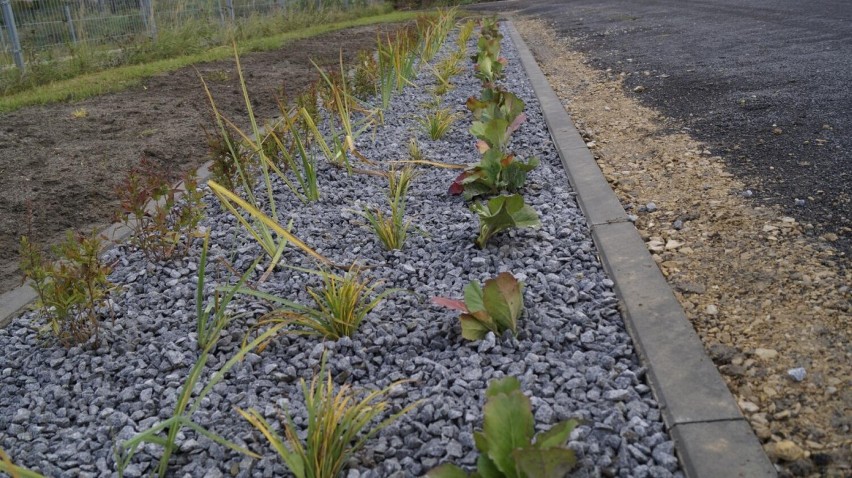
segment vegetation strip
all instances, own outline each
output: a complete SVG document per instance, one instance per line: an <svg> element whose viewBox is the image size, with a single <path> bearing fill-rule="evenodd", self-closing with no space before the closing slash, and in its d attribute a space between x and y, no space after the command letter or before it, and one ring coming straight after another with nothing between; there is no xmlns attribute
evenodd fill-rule
<svg viewBox="0 0 852 478"><path fill-rule="evenodd" d="M9 112L28 106L79 100L102 94L119 91L136 85L145 78L179 69L193 64L226 59L233 56L231 47L218 47L203 53L156 61L144 64L126 66L85 75L75 78L44 85L35 90L30 90L0 98L0 113ZM249 40L240 44L240 51L245 52L273 50L288 42L348 28L375 24L403 22L416 18L417 12L399 12L306 28L269 37Z"/></svg>
<svg viewBox="0 0 852 478"><path fill-rule="evenodd" d="M728 390L670 289L632 225L620 219L615 223L604 222L591 225L605 267L616 282L616 288L624 305L625 319L643 358L649 368L656 396L665 407L667 424L679 438L678 451L689 476L710 477L743 474L750 476L775 476L774 469L748 426L718 427L718 421L745 422ZM551 132L562 154L573 151L589 154L571 121L516 29L510 24L509 29L531 82L542 104L552 106L544 109ZM609 203L617 199L601 173L591 176L585 171L580 176L586 183L578 199L585 209L590 202L581 197L583 191L590 191L598 199L603 195ZM570 177L577 177L570 172L576 162L571 155L562 159ZM689 428L691 433L680 433L683 428ZM582 163L589 162L584 156Z"/></svg>
<svg viewBox="0 0 852 478"><path fill-rule="evenodd" d="M285 121L284 142L260 130L245 96L253 131L242 133L226 118L217 117L225 147L221 161L235 168L215 168L219 207L211 203L200 234L205 236L200 263L192 256L153 259L159 245L144 241L110 256L118 264L112 279L126 287L116 299L123 312L112 332L108 353L119 360L103 360L79 346L50 357L52 370L98 359L118 388L97 386L95 401L86 400L77 423L96 427L108 415L111 433L91 432L79 445L111 439L121 425L116 453L119 475L140 476L156 461L158 476L180 466L179 474L195 475L215 467L280 474L280 465L266 460L256 463L216 451L218 445L255 459L260 455L246 447L245 422L235 421L230 409L278 396L287 416L287 445L262 418L276 415L275 407L241 413L269 442L296 476L329 476L374 434L356 432L386 408L396 412L379 425L376 449L382 472L465 474L444 463L454 462L499 476L560 476L579 463L590 469L622 474L643 468L657 476L671 476L679 468L616 308L610 282L595 258L585 221L562 183L550 179L561 174L538 107L528 110L536 122L523 124L523 101L536 102L516 61L500 57L491 40L503 38L495 21L484 22L476 62L482 89L469 132L481 140L476 149L460 151L470 138L457 127L423 148L410 141L410 160L423 163L430 152L462 162L481 154L480 162L464 169L476 179L465 183L458 177L450 192L485 178L505 177L515 163L509 147L540 155L545 162L528 163L530 175L474 189L477 196L490 196L488 218L480 214L480 251L469 247L477 229L468 211L443 193L453 174L442 168L422 171L429 181L415 181L411 190L401 175L358 170L356 163L372 168L397 159L387 144L404 144L407 122L427 97L459 106L477 87L470 76L457 79L459 90L445 78L419 76L417 63L432 60L447 36L453 16L439 11L436 16L419 18L416 26L387 41L386 60L395 89L407 94L374 110L367 101L361 117L377 119L371 140L349 115L358 102L341 79L325 75L320 92L325 114L314 116L305 105L281 109L294 121ZM377 193L402 212L406 193L416 196L411 213L423 231L404 252L383 253L378 242L347 226L358 211L334 211L352 196L370 198ZM414 297L459 290L464 281L489 278L493 269L518 270L529 289L509 272L465 288L465 302L453 304L468 316L467 337L478 342L469 348L453 322L441 320ZM302 135L313 143L306 162L321 156L315 180L323 199L309 199L278 165ZM356 268L343 278L320 269L325 256L349 261L358 255L380 265L369 271L373 286L359 280ZM10 434L21 437L22 424L51 417L53 411L34 416L29 408L3 401L11 417ZM28 314L14 334L0 333L17 348L32 346L38 314ZM183 338L192 271L197 271L195 333ZM306 298L294 289L315 274L324 280L319 289L307 288L316 309L284 297ZM305 407L292 406L293 380L318 367L310 388L302 380ZM332 377L375 390L358 402L343 384L336 393ZM515 102L496 81L497 64L513 64L513 73L501 81L519 94ZM228 305L237 292L267 300L237 305L232 317ZM223 286L206 287L205 274L214 273L207 259L216 261ZM4 394L17 401L17 376L2 379ZM66 469L76 463L40 459L41 470ZM539 226L539 230L502 233L489 244L487 238L511 226ZM169 408L175 400L173 417L151 411L152 399ZM207 382L201 382L207 362L221 365ZM385 281L414 288L408 294L384 287ZM366 316L381 301L383 306L384 320ZM177 386L190 357L196 357L185 383ZM146 409L129 409L142 386L141 396ZM515 417L524 426L507 428L503 416ZM229 321L239 318L243 328L226 331ZM307 424L307 447L296 435ZM521 320L525 299L536 304ZM232 338L248 328L241 347ZM47 368L29 365L21 373L34 373ZM374 178L387 176L390 193ZM419 386L399 388L409 376ZM233 386L221 382L232 368ZM18 442L5 440L24 459ZM27 362L48 357L24 353ZM540 222L532 207L548 212ZM432 87L429 94L405 86ZM278 243L263 227L286 239ZM117 399L124 403L97 411ZM76 383L90 392L86 378ZM209 456L194 451L211 446ZM127 362L149 360L153 366ZM234 285L236 270L245 271ZM93 454L110 447L92 447Z"/></svg>

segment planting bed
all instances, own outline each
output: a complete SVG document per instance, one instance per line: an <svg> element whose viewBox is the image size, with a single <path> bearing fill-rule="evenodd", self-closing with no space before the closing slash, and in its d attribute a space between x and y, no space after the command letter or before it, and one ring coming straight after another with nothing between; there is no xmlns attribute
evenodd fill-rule
<svg viewBox="0 0 852 478"><path fill-rule="evenodd" d="M264 455L260 461L246 458L184 428L169 471L175 476L280 476L286 472L282 461L234 408L254 408L272 422L287 408L301 427L306 419L298 378L309 379L317 370L324 350L337 382L375 390L402 378L414 380L396 387L389 398L395 411L420 400L415 409L382 431L349 463L347 476L421 476L439 463L450 462L471 468L477 459L472 432L481 428L485 387L493 379L511 375L520 378L523 391L531 397L538 430L574 416L584 421L572 435L570 445L578 454L577 476L681 476L677 459L617 308L613 285L603 272L583 216L577 206L541 114L509 38L503 39L503 54L508 60L504 86L525 101L528 119L513 136L512 150L525 159L537 155L542 164L531 172L523 191L526 200L540 215L542 227L500 233L481 251L473 245L479 222L461 197L447 195L447 188L458 171L422 166L409 191L407 213L421 233L412 233L402 251L385 252L358 213L364 205L384 205L387 184L383 177L351 175L322 162L318 171L321 201L303 206L283 184L276 184L281 224L293 220L293 233L336 263L362 262L365 276L387 288L400 288L369 315L353 337L333 342L306 336L278 336L263 353L248 355L204 400L194 422ZM17 319L0 334L0 446L18 462L52 476L100 476L114 473L113 446L171 415L181 387L196 357L194 297L199 245L187 259L157 264L127 247L111 253L118 264L111 278L124 288L114 295L115 322L104 324L103 345L94 351L78 347L67 349L39 340L32 313ZM442 98L442 104L464 115L441 140L430 141L415 119L422 117L435 79L424 68L413 87L394 98L375 134L363 134L357 143L363 155L378 163L406 159L409 137L416 136L427 159L465 165L478 161L464 100L479 93L480 86L469 70L452 80L457 87ZM462 339L457 315L430 304L431 296L459 297L469 280L483 281L507 270L527 284L517 338L508 333L473 342ZM221 258L241 273L263 252L211 195L204 224L211 234L209 282L227 277ZM250 314L230 324L204 372L208 377L236 352L247 330L269 306L261 301L239 296L236 309ZM306 285L318 286L317 277L282 267L260 286L263 290L307 304ZM152 471L162 450L150 446L136 455L125 476L142 476ZM287 264L313 268L317 265L290 246L282 259ZM456 46L448 41L443 53Z"/></svg>

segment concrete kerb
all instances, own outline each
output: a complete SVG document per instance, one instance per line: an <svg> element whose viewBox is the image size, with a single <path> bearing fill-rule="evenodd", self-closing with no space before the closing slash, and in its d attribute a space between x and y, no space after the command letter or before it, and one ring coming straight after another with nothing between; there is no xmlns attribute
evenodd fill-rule
<svg viewBox="0 0 852 478"><path fill-rule="evenodd" d="M0 328L6 327L22 311L37 299L37 294L27 282L18 287L0 295ZM99 235L105 238L101 252L102 255L117 246L124 243L131 235L132 229L122 222L116 222L99 231ZM208 161L195 171L200 185L209 179L212 161ZM182 181L177 186L176 198L180 197L185 190ZM156 201L150 200L145 209L152 212L157 205Z"/></svg>
<svg viewBox="0 0 852 478"><path fill-rule="evenodd" d="M603 265L614 282L627 328L633 339L642 363L647 367L650 385L661 408L664 420L673 438L686 475L690 477L712 478L746 476L751 477L778 476L749 425L743 417L717 369L707 355L703 345L635 228L628 220L621 205L530 51L512 23L508 21L507 26L524 68L542 107L549 129L581 208L586 216Z"/></svg>

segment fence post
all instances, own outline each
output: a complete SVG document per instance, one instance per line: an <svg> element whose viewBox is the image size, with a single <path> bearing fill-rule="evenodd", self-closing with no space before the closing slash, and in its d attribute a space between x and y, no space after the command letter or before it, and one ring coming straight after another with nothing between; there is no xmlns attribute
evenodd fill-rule
<svg viewBox="0 0 852 478"><path fill-rule="evenodd" d="M71 39L73 44L77 44L78 40L76 34L75 27L73 21L73 19L69 5L64 5L63 8L68 26Z"/></svg>
<svg viewBox="0 0 852 478"><path fill-rule="evenodd" d="M22 51L13 13L11 6L10 0L0 0L0 8L2 8L2 13L11 44L14 60L17 67L23 74L25 71L25 65Z"/></svg>
<svg viewBox="0 0 852 478"><path fill-rule="evenodd" d="M235 13L234 9L233 0L226 0L226 4L231 22L235 22Z"/></svg>
<svg viewBox="0 0 852 478"><path fill-rule="evenodd" d="M144 25L149 36L155 41L157 37L157 28L153 7L151 0L140 0L140 9Z"/></svg>

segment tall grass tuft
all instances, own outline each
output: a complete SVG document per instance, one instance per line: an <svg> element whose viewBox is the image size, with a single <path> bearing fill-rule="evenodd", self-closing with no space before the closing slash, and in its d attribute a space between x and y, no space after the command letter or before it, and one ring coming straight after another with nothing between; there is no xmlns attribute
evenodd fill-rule
<svg viewBox="0 0 852 478"><path fill-rule="evenodd" d="M451 112L448 108L439 108L429 113L423 118L418 118L418 123L422 126L429 137L433 140L437 140L443 137L449 130L455 121L459 118L459 114Z"/></svg>
<svg viewBox="0 0 852 478"><path fill-rule="evenodd" d="M300 437L300 433L289 413L284 424L284 439L280 437L258 411L251 409L247 411L237 409L239 413L264 435L292 473L298 478L338 478L350 458L365 445L367 441L394 421L415 407L416 402L374 426L374 421L388 411L390 405L385 399L391 392L406 381L396 382L383 389L366 393L358 393L345 384L336 390L330 372L326 372L326 356L323 355L321 369L308 385L303 378L301 384L308 416L307 427L304 442Z"/></svg>
<svg viewBox="0 0 852 478"><path fill-rule="evenodd" d="M367 220L378 238L387 250L402 249L407 236L408 231L411 227L411 221L405 219L406 195L411 181L416 175L413 168L409 166L398 172L393 170L387 174L389 184L388 193L388 200L390 208L390 215L387 215L379 209L364 208L362 214Z"/></svg>

